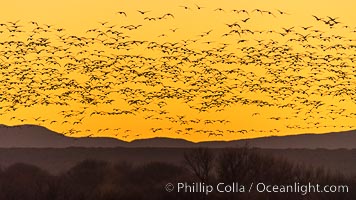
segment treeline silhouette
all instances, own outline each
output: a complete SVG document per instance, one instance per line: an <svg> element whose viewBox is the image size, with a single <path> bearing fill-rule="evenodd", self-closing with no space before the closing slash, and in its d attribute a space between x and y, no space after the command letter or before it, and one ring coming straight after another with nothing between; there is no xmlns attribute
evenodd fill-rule
<svg viewBox="0 0 356 200"><path fill-rule="evenodd" d="M313 200L356 199L356 194L353 189L356 185L356 177L347 177L329 172L321 168L308 167L307 165L294 164L284 160L264 155L254 149L244 147L219 150L200 148L187 150L184 156L182 165L178 165L160 162L135 165L127 162L113 163L95 160L85 160L68 170L58 175L53 175L35 166L21 163L15 164L7 168L0 170L0 199L5 200L117 200L122 199L127 200L188 199L247 199L251 200L258 199L271 199L275 200L284 199L306 199ZM296 182L303 184L313 183L323 185L349 185L349 193L310 193L304 196L299 193L260 193L256 191L241 193L225 193L213 192L208 195L204 193L186 193L174 191L168 193L165 189L165 185L172 182L175 187L179 182L186 182L190 184L201 182L212 185L222 182L229 184L235 182L247 185L253 182L262 182L266 184L281 185L292 184Z"/></svg>

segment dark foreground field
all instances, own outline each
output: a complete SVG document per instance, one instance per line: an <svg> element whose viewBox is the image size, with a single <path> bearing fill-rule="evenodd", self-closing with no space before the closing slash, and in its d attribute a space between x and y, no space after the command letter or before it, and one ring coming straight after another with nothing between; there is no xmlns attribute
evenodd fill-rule
<svg viewBox="0 0 356 200"><path fill-rule="evenodd" d="M184 152L191 150L188 148L80 148L0 148L0 166L7 167L16 163L24 163L37 166L53 174L57 174L68 170L78 163L85 160L99 160L114 163L125 161L134 165L140 164L144 164L152 162L165 162L165 163L181 165L184 160ZM310 149L255 149L263 154L285 159L291 162L308 166L321 167L331 171L348 175L356 175L356 149L352 150L342 149L335 150L319 149L314 150ZM212 150L218 153L221 149Z"/></svg>
<svg viewBox="0 0 356 200"><path fill-rule="evenodd" d="M84 148L69 148L65 149L0 149L0 161L3 167L0 171L0 199L7 200L107 200L123 199L127 200L162 199L288 199L308 199L312 200L325 199L356 199L356 180L352 167L355 163L355 150L266 150L245 148L223 149L206 149L202 148L188 149L170 149L148 148L131 149L121 148L90 149ZM290 192L269 192L257 190L257 183L276 186L298 185L298 191ZM336 192L332 194L328 192L307 191L301 187L309 184L324 186L333 186ZM235 192L219 192L216 187L220 183L227 185L235 185ZM347 163L342 165L341 160L352 159ZM208 186L214 188L206 196ZM348 186L346 190L338 186Z"/></svg>

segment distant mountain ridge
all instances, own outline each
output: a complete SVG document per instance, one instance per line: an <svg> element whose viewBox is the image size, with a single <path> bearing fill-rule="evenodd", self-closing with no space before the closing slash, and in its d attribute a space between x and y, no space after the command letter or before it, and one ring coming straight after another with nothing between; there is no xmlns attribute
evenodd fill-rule
<svg viewBox="0 0 356 200"><path fill-rule="evenodd" d="M161 138L141 139L128 142L113 138L97 137L88 137L76 138L68 137L50 130L44 127L33 125L10 126L2 125L0 127L0 148L56 148L79 147L103 147L128 147L132 148L147 147L157 147L178 148L201 147L221 148L228 147L240 147L246 145L253 147L273 149L285 149L289 148L298 149L315 149L319 148L332 149L338 149L342 148L349 149L356 149L356 130L350 131L321 134L306 134L283 136L275 136L250 139L227 141L200 142L198 143L191 142L183 139Z"/></svg>
<svg viewBox="0 0 356 200"><path fill-rule="evenodd" d="M81 138L76 138L68 137L50 130L44 127L35 125L30 125L12 126L0 125L0 148L55 148L78 147L116 147L127 143L113 138L93 138L89 137Z"/></svg>

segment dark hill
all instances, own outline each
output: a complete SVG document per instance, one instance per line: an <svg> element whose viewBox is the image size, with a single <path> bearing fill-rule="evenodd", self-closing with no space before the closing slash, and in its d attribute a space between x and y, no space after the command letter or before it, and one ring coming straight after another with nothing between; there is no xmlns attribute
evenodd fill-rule
<svg viewBox="0 0 356 200"><path fill-rule="evenodd" d="M350 131L320 134L307 134L284 136L275 136L241 140L206 142L194 143L183 139L161 138L156 138L135 140L131 142L127 142L112 138L87 137L77 138L68 137L40 126L32 125L10 126L0 125L0 148L55 148L78 147L161 147L178 148L201 147L221 148L228 147L237 147L247 145L251 147L274 149L298 148L313 149L321 148L328 149L338 149L342 148L351 149L356 149L356 131Z"/></svg>
<svg viewBox="0 0 356 200"><path fill-rule="evenodd" d="M126 142L122 141L112 138L92 138L88 137L82 138L76 138L68 137L58 133L52 131L44 127L33 125L9 126L2 125L0 128L0 148L19 148L17 147L25 148L55 148L78 147L112 147L123 146L127 144Z"/></svg>

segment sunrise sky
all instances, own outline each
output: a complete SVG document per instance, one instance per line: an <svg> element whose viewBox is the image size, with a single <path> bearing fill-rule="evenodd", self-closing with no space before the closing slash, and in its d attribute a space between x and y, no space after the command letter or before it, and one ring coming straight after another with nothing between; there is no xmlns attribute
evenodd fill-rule
<svg viewBox="0 0 356 200"><path fill-rule="evenodd" d="M193 141L226 140L306 133L322 133L355 129L356 123L356 80L355 55L356 35L355 12L356 2L351 0L325 1L246 0L242 1L220 0L179 1L153 0L106 0L102 1L90 0L35 1L16 0L3 2L0 11L0 43L2 72L1 85L1 123L9 125L37 124L72 137L113 137L129 141L142 138L163 137L182 138ZM42 46L31 46L30 42L44 40L50 42ZM77 81L73 86L61 85L60 81ZM98 104L89 104L83 97L98 100ZM126 87L135 90L131 95L123 92ZM21 45L16 47L6 42L13 41ZM25 49L19 59L17 49ZM153 80L158 80L161 84L148 85ZM89 42L82 46L74 46L84 41ZM137 105L134 100L147 101ZM119 58L113 65L111 58ZM227 70L238 70L230 75ZM163 97L169 93L173 98ZM126 114L121 111L129 111L134 113ZM43 103L47 97L50 103ZM149 11L142 15L139 11ZM152 99L146 99L147 95L151 95ZM58 86L49 89L54 83ZM93 71L84 71L90 67ZM92 80L96 76L101 80ZM41 48L44 52L36 53Z"/></svg>

